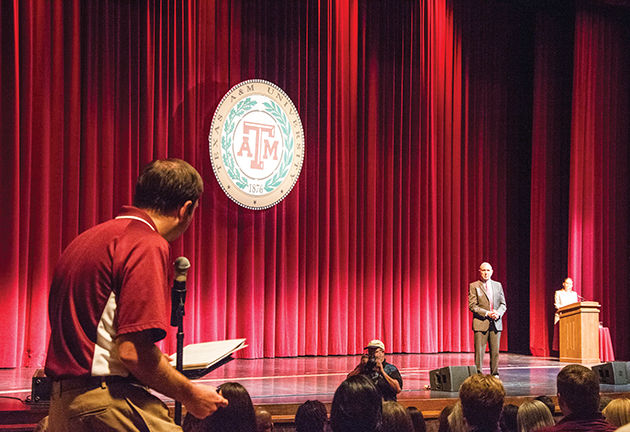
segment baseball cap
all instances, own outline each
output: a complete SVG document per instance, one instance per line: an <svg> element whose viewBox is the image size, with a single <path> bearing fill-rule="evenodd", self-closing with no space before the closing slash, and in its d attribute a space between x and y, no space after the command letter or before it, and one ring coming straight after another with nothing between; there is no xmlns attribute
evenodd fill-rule
<svg viewBox="0 0 630 432"><path fill-rule="evenodd" d="M375 340L370 341L366 347L365 348L365 349L374 348L379 348L385 351L385 346L383 342L377 339L373 339Z"/></svg>

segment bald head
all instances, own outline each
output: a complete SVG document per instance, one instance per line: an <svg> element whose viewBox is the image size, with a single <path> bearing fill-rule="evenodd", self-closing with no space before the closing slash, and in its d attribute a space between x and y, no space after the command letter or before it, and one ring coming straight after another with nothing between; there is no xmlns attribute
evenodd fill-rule
<svg viewBox="0 0 630 432"><path fill-rule="evenodd" d="M479 268L480 278L482 282L484 282L488 281L491 277L493 273L493 269L491 265L487 262L482 262Z"/></svg>

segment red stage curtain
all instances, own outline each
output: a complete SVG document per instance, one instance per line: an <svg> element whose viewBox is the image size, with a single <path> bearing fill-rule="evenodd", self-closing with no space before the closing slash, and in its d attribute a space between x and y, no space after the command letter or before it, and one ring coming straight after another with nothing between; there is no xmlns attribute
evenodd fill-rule
<svg viewBox="0 0 630 432"><path fill-rule="evenodd" d="M45 357L47 330L46 302L51 272L61 251L78 233L115 215L121 205L130 202L138 169L156 157L182 157L198 167L207 185L194 225L174 245L173 256L187 255L192 261L185 322L187 342L246 336L251 347L242 353L248 357L358 353L371 338L382 338L391 352L473 351L466 291L482 259L494 264L496 280L504 282L509 308L501 347L518 350L528 346L527 328L513 322L528 315L530 142L533 40L531 11L499 2L480 4L434 0L398 2L394 8L388 2L255 1L17 2L0 2L0 125L3 143L0 195L7 201L0 217L0 233L6 245L0 250L1 366L40 365ZM307 157L297 186L283 202L266 211L245 210L228 199L214 179L208 155L207 136L212 114L222 95L234 84L249 78L268 79L283 88L295 103L304 122ZM164 346L167 351L175 350L172 333Z"/></svg>
<svg viewBox="0 0 630 432"><path fill-rule="evenodd" d="M598 9L585 2L577 10L576 19L571 147L571 179L570 186L568 274L573 277L577 290L585 299L598 301L603 305L600 320L610 329L615 351L625 357L630 347L628 332L630 326L629 303L630 289L628 268L630 253L628 234L630 212L628 208L629 181L630 107L630 55L628 48L630 43L629 12L615 9Z"/></svg>
<svg viewBox="0 0 630 432"><path fill-rule="evenodd" d="M627 48L630 41L630 11L627 7L609 6L615 2L584 2L576 2L575 15L559 17L544 16L539 18L536 45L533 140L531 248L530 275L531 280L530 349L534 355L547 355L551 344L553 307L553 291L560 288L564 277L573 277L575 290L587 300L595 300L602 304L601 320L610 328L615 350L621 358L627 357L630 347L627 331L630 325L630 318L627 313L629 292L628 258L630 254L628 196L630 189L628 175L630 128L627 121L630 107L630 53ZM569 117L567 111L567 101L572 101ZM569 36L569 27L573 27L573 36ZM571 97L566 97L567 89L571 89Z"/></svg>

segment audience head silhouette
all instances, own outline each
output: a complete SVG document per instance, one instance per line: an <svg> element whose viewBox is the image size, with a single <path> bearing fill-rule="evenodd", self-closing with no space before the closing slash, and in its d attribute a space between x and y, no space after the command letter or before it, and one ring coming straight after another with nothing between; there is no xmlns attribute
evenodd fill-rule
<svg viewBox="0 0 630 432"><path fill-rule="evenodd" d="M414 432L413 423L406 409L396 401L383 401L382 416L382 431L397 432Z"/></svg>
<svg viewBox="0 0 630 432"><path fill-rule="evenodd" d="M356 375L348 378L338 387L334 395L331 410L330 421L333 432L365 432L376 431L380 429L382 414L382 397L370 379L363 375Z"/></svg>
<svg viewBox="0 0 630 432"><path fill-rule="evenodd" d="M500 428L502 432L517 432L517 414L519 407L513 404L506 404L503 408L500 418Z"/></svg>
<svg viewBox="0 0 630 432"><path fill-rule="evenodd" d="M505 395L505 390L500 380L489 375L476 374L467 378L462 384L459 391L459 395L462 406L463 414L469 426L473 430L494 431L498 430L498 424L504 401Z"/></svg>
<svg viewBox="0 0 630 432"><path fill-rule="evenodd" d="M603 414L608 421L615 426L620 427L630 423L630 399L626 398L617 398L619 399L614 399L603 409Z"/></svg>
<svg viewBox="0 0 630 432"><path fill-rule="evenodd" d="M590 416L598 411L600 399L599 390L599 380L597 374L590 369L584 366L576 364L571 364L563 368L559 373L557 377L557 383L558 403L562 411L565 416L574 413L583 416Z"/></svg>
<svg viewBox="0 0 630 432"><path fill-rule="evenodd" d="M327 411L325 405L321 402L317 400L308 400L300 406L296 412L295 419L296 432L319 432L323 431L327 420Z"/></svg>
<svg viewBox="0 0 630 432"><path fill-rule="evenodd" d="M540 428L548 426L553 426L555 423L550 411L548 407L542 402L538 400L524 402L518 409L517 418L518 432L525 432L534 431Z"/></svg>
<svg viewBox="0 0 630 432"><path fill-rule="evenodd" d="M228 406L219 408L215 413L202 420L197 419L189 414L185 418L183 428L185 432L256 432L256 420L255 411L249 393L241 384L233 382L229 382L221 385L217 390L222 396L228 400Z"/></svg>
<svg viewBox="0 0 630 432"><path fill-rule="evenodd" d="M406 407L409 414L413 424L415 432L426 432L426 422L422 413L422 412L415 407Z"/></svg>
<svg viewBox="0 0 630 432"><path fill-rule="evenodd" d="M458 401L453 407L451 412L448 416L448 432L468 432L469 430L467 422L463 415L461 401Z"/></svg>
<svg viewBox="0 0 630 432"><path fill-rule="evenodd" d="M257 432L269 432L273 431L274 427L272 417L270 413L266 410L261 408L257 408L255 414L256 418Z"/></svg>

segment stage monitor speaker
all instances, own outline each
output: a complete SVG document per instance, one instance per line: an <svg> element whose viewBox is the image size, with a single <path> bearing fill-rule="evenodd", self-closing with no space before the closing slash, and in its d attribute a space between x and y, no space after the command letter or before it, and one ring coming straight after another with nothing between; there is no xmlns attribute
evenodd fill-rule
<svg viewBox="0 0 630 432"><path fill-rule="evenodd" d="M465 379L472 375L476 374L477 370L476 366L449 366L430 371L430 384L431 390L438 390L451 392L455 392L459 391L459 388Z"/></svg>
<svg viewBox="0 0 630 432"><path fill-rule="evenodd" d="M52 388L52 382L51 378L46 376L43 369L37 369L34 374L32 379L31 403L40 403L50 401L50 397Z"/></svg>
<svg viewBox="0 0 630 432"><path fill-rule="evenodd" d="M629 380L629 373L630 363L618 361L614 361L592 366L592 370L599 375L600 384L612 384L617 385L628 384Z"/></svg>

